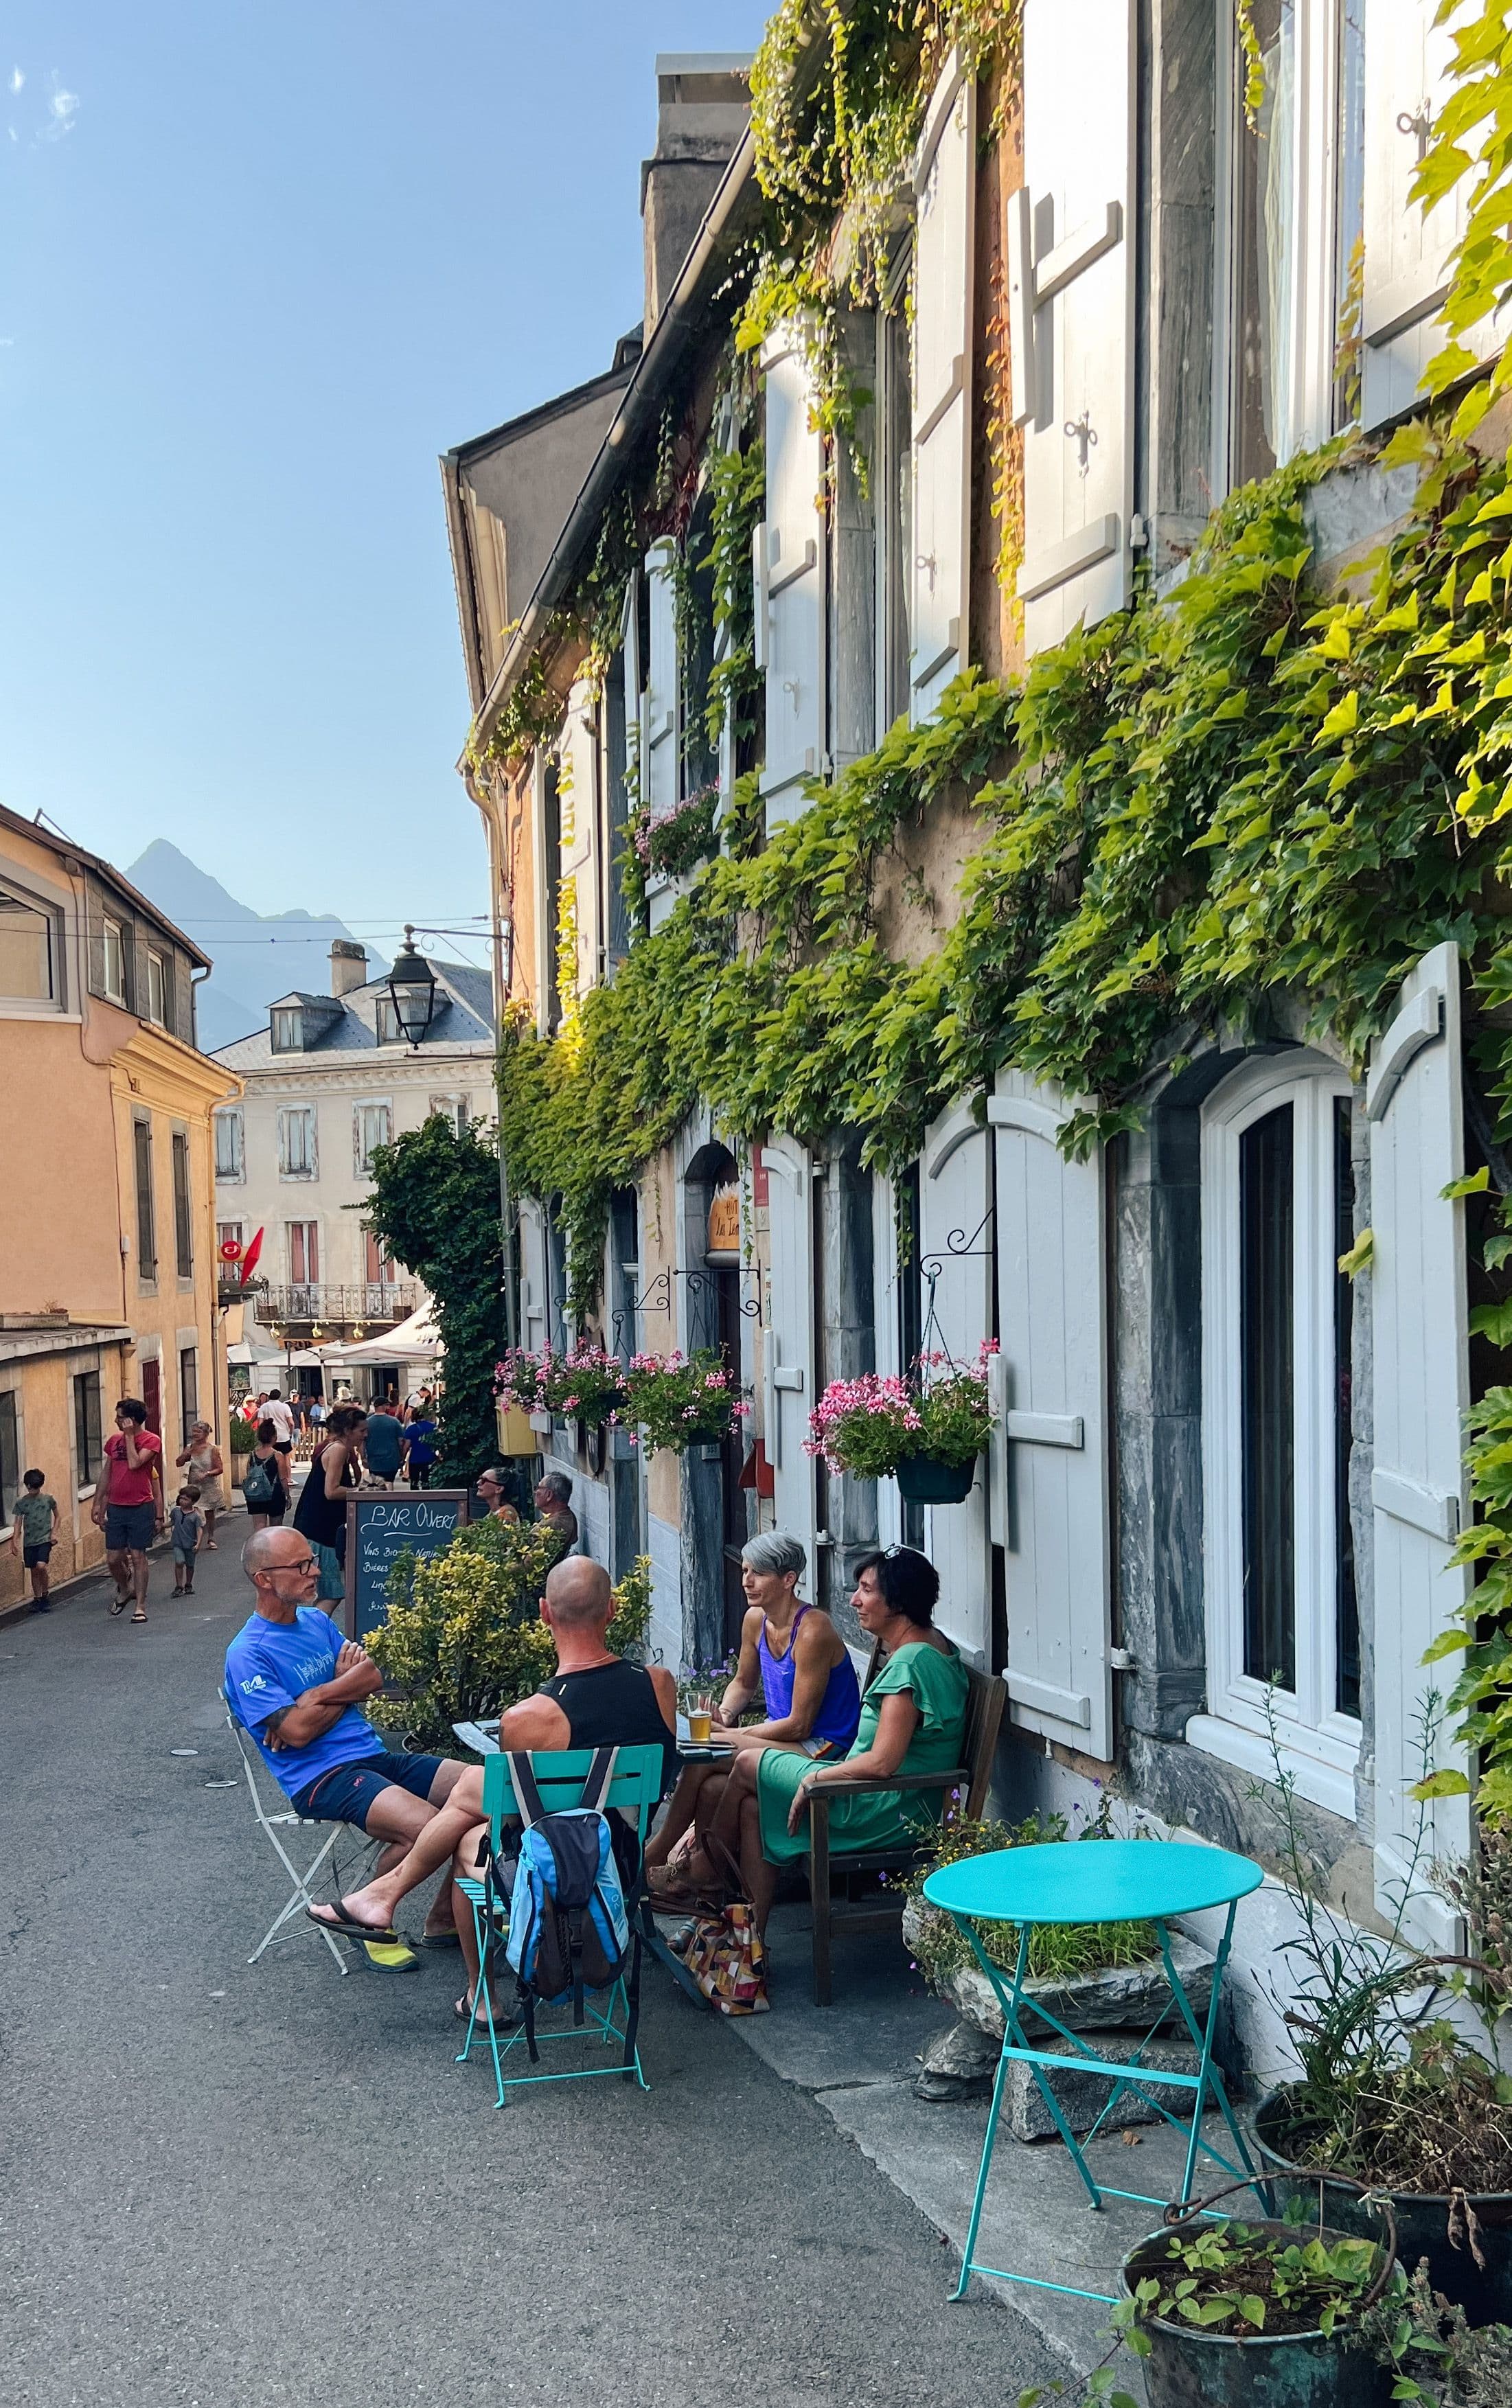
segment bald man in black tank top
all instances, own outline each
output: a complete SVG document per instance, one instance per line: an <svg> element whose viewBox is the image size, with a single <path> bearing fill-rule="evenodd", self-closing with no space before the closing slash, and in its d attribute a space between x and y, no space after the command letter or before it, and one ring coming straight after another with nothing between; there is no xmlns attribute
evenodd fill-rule
<svg viewBox="0 0 1512 2408"><path fill-rule="evenodd" d="M608 1572L587 1557L560 1560L548 1576L540 1612L552 1635L557 1660L556 1675L502 1716L497 1739L503 1751L563 1751L572 1748L659 1744L663 1750L662 1795L671 1787L677 1774L675 1680L664 1667L641 1668L615 1656L607 1646L606 1630L614 1609ZM457 2004L458 2014L468 2014L477 1975L470 1917L458 1905L457 1923L468 1966L468 1990ZM486 1843L486 1825L469 1837L478 1850ZM475 1773L481 1814L482 1770Z"/></svg>

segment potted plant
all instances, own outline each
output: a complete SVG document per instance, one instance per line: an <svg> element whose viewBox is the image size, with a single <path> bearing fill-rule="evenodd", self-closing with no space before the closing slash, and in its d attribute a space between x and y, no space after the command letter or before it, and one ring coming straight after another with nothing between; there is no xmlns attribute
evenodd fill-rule
<svg viewBox="0 0 1512 2408"><path fill-rule="evenodd" d="M1499 2062L1497 2024L1509 1991L1505 1904L1512 1896L1512 1834L1495 1825L1482 1828L1476 1863L1440 1879L1470 1928L1471 1955L1434 1955L1413 1949L1402 1938L1403 1909L1416 1879L1422 1828L1392 1927L1383 1935L1359 1930L1319 1898L1297 1825L1293 1780L1281 1762L1273 1716L1271 1796L1280 1827L1282 1877L1297 1920L1296 1936L1281 1947L1291 1991L1285 2016L1299 2072L1262 2100L1255 2116L1256 2142L1276 2200L1319 2203L1332 2228L1358 2234L1373 2229L1367 2196L1385 2194L1392 2199L1404 2261L1428 2260L1433 2286L1478 2322L1512 2322L1512 2080ZM1431 1762L1433 1701L1423 1731L1423 1761Z"/></svg>
<svg viewBox="0 0 1512 2408"><path fill-rule="evenodd" d="M627 1400L624 1368L619 1359L596 1343L580 1338L563 1357L554 1359L545 1384L549 1410L577 1420L586 1429L597 1429L616 1419Z"/></svg>
<svg viewBox="0 0 1512 2408"><path fill-rule="evenodd" d="M638 815L631 827L631 842L643 870L676 880L713 855L717 848L715 820L720 790L716 783L704 786L676 804L670 811L654 818L647 813Z"/></svg>
<svg viewBox="0 0 1512 2408"><path fill-rule="evenodd" d="M496 1368L496 1400L507 1412L525 1412L532 1431L538 1434L549 1434L552 1419L547 1392L554 1359L549 1344L538 1354L520 1348L510 1349Z"/></svg>
<svg viewBox="0 0 1512 2408"><path fill-rule="evenodd" d="M865 1478L894 1477L903 1498L922 1504L961 1503L972 1490L976 1462L995 1423L988 1390L987 1363L998 1348L984 1340L975 1367L959 1367L940 1352L919 1356L912 1379L874 1373L828 1383L811 1416L806 1452L823 1457L830 1470Z"/></svg>
<svg viewBox="0 0 1512 2408"><path fill-rule="evenodd" d="M1332 2408L1342 2395L1361 2408L1386 2402L1393 2388L1390 2373L1369 2352L1362 2323L1391 2280L1396 2258L1390 2242L1304 2227L1301 2222L1212 2220L1196 2211L1138 2244L1124 2260L1125 2298L1113 2311L1115 2331L1144 2362L1150 2408L1186 2408L1197 2401L1238 2408L1248 2402L1285 2402L1291 2408Z"/></svg>
<svg viewBox="0 0 1512 2408"><path fill-rule="evenodd" d="M694 1443L715 1443L727 1437L750 1408L740 1397L735 1375L714 1349L698 1349L689 1357L677 1351L667 1356L635 1354L624 1377L626 1395L623 1416L635 1424L648 1451L682 1452Z"/></svg>
<svg viewBox="0 0 1512 2408"><path fill-rule="evenodd" d="M232 1485L237 1488L242 1484L247 1461L255 1447L255 1429L243 1417L239 1411L235 1411L230 1420L228 1433Z"/></svg>

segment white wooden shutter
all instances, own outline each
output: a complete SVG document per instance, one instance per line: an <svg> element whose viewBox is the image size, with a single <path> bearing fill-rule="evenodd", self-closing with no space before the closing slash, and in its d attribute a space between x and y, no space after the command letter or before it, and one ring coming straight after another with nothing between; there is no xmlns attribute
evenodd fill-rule
<svg viewBox="0 0 1512 2408"><path fill-rule="evenodd" d="M778 1137L764 1143L761 1155L768 1175L769 1214L767 1321L763 1332L764 1446L773 1477L776 1526L799 1539L809 1553L811 1579L814 1573L814 1478L812 1459L802 1451L814 1401L814 1380L812 1168L807 1151L789 1139Z"/></svg>
<svg viewBox="0 0 1512 2408"><path fill-rule="evenodd" d="M1001 1428L993 1453L999 1524L1006 1548L1009 1713L1015 1721L1102 1760L1113 1756L1112 1724L1103 1182L1101 1154L1068 1162L1056 1140L1073 1108L1058 1087L1010 1069L1000 1074L987 1106L996 1159Z"/></svg>
<svg viewBox="0 0 1512 2408"><path fill-rule="evenodd" d="M1362 424L1370 429L1417 406L1421 371L1448 337L1436 318L1448 286L1450 252L1463 231L1473 177L1467 176L1428 213L1408 197L1419 158L1451 85L1452 36L1448 25L1434 25L1435 0L1369 0L1364 48ZM1499 311L1461 340L1483 357L1495 349L1505 314Z"/></svg>
<svg viewBox="0 0 1512 2408"><path fill-rule="evenodd" d="M1077 622L1088 625L1127 603L1130 591L1133 457L1134 13L1131 0L1027 0L1024 23L1025 184L1029 199L1011 204L1010 237L1029 216L1032 307L1015 310L1017 323L1032 322L1033 356L1027 378L1015 377L1015 409L1025 426L1024 559L1017 580L1030 653L1058 641Z"/></svg>
<svg viewBox="0 0 1512 2408"><path fill-rule="evenodd" d="M1468 1594L1468 1570L1447 1567L1448 1549L1467 1513L1462 1464L1462 1417L1469 1401L1464 1204L1444 1199L1441 1189L1463 1173L1459 955L1451 942L1424 955L1402 989L1397 1014L1374 1049L1365 1101L1370 1124L1374 1396L1374 1663L1376 1904L1394 1915L1416 1842L1420 1808L1406 1794L1420 1772L1420 1718L1425 1696L1443 1677L1420 1662L1429 1642L1450 1625ZM1440 1799L1432 1808L1405 1927L1409 1939L1430 1946L1454 1943L1454 1918L1426 1877L1432 1857L1463 1856L1469 1843L1466 1800ZM1453 1760L1441 1739L1438 1762Z"/></svg>
<svg viewBox="0 0 1512 2408"><path fill-rule="evenodd" d="M920 1163L920 1260L927 1303L929 1271L937 1267L933 1308L947 1352L959 1365L974 1366L983 1339L992 1334L988 1214L990 1197L989 1138L966 1100L943 1114L927 1134ZM991 1568L986 1490L981 1466L971 1496L961 1504L928 1509L926 1549L941 1576L938 1625L984 1670L990 1662ZM927 1330L926 1349L937 1342Z"/></svg>
<svg viewBox="0 0 1512 2408"><path fill-rule="evenodd" d="M670 538L661 538L652 545L646 559L649 602L649 660L646 666L643 782L642 798L653 818L673 811L678 799L678 674L677 641Z"/></svg>
<svg viewBox="0 0 1512 2408"><path fill-rule="evenodd" d="M804 808L802 780L822 772L825 733L825 596L822 439L813 422L813 389L798 330L790 322L773 332L762 351L766 383L766 501L764 585L765 592L766 764L761 783L769 828L795 816Z"/></svg>
<svg viewBox="0 0 1512 2408"><path fill-rule="evenodd" d="M576 943L576 989L579 996L594 982L598 956L598 882L597 875L598 720L594 685L582 677L573 683L560 745L558 779L561 831L561 876L573 882Z"/></svg>
<svg viewBox="0 0 1512 2408"><path fill-rule="evenodd" d="M914 294L913 390L914 557L911 573L911 716L914 724L929 717L944 687L967 662L970 577L970 454L972 327L972 305L975 179L975 79L954 51L931 97L914 165L917 214Z"/></svg>

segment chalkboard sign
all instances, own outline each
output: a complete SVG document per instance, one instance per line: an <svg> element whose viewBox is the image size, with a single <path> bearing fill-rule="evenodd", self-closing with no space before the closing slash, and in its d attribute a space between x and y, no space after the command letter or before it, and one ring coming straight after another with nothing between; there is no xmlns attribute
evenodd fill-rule
<svg viewBox="0 0 1512 2408"><path fill-rule="evenodd" d="M357 1493L348 1498L345 1613L347 1634L360 1641L386 1620L388 1579L395 1561L406 1552L427 1555L444 1551L461 1525L468 1519L468 1492L458 1488L413 1492L396 1489Z"/></svg>

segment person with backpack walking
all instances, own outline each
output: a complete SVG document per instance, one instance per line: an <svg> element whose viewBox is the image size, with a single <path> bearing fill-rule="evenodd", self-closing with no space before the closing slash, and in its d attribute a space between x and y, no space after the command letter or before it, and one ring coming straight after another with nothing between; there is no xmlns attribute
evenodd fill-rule
<svg viewBox="0 0 1512 2408"><path fill-rule="evenodd" d="M281 1526L290 1499L286 1457L278 1447L276 1425L266 1418L257 1425L256 1442L243 1476L243 1498L253 1531Z"/></svg>

